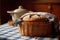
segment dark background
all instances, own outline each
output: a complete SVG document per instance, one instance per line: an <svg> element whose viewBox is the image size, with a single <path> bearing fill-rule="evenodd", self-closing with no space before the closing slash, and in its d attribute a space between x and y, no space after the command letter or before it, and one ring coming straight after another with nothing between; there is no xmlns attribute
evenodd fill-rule
<svg viewBox="0 0 60 40"><path fill-rule="evenodd" d="M0 0L0 19L1 23L0 21L1 24L5 23L11 19L10 13L9 15L6 11L10 10L14 10L14 9L18 8L19 5L21 5L25 8L29 10L34 11L45 12L49 12L56 15L59 21L60 19L60 0L51 0L53 1L47 0ZM51 6L50 7L50 8L47 7Z"/></svg>
<svg viewBox="0 0 60 40"><path fill-rule="evenodd" d="M5 23L9 20L11 19L10 13L9 15L6 11L11 10L13 10L17 8L20 4L20 0L0 0L0 5L1 3L0 8L1 6L0 10L1 8L0 14L1 20L1 24Z"/></svg>

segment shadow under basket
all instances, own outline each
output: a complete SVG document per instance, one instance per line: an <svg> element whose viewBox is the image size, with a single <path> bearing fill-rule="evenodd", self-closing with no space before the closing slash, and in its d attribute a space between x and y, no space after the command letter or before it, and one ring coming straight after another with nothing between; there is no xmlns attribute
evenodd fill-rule
<svg viewBox="0 0 60 40"><path fill-rule="evenodd" d="M21 22L23 23L19 24L18 29L20 34L27 36L35 36L46 37L44 36L48 37L52 35L52 29L53 25L52 27L52 22Z"/></svg>

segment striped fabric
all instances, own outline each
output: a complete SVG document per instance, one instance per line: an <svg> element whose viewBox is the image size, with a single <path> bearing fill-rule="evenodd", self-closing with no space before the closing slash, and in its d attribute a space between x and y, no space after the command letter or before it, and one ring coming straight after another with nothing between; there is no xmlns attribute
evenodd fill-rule
<svg viewBox="0 0 60 40"><path fill-rule="evenodd" d="M15 27L11 27L6 23L7 24L0 25L0 40L58 40L58 38L51 38L47 37L49 38L45 37L46 38L40 37L36 37L24 36L20 34L19 34L17 29L19 28Z"/></svg>

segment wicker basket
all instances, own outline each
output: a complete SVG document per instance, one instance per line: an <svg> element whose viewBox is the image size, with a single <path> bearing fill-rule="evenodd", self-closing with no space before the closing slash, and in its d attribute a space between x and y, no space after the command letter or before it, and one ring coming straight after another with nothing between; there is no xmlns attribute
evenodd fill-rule
<svg viewBox="0 0 60 40"><path fill-rule="evenodd" d="M27 36L50 36L52 33L52 23L50 22L22 22L18 27L20 35L21 34Z"/></svg>

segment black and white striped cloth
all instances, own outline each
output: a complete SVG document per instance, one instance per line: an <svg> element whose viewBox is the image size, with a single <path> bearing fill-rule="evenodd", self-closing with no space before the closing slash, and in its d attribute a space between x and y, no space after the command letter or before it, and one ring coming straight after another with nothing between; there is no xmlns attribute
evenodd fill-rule
<svg viewBox="0 0 60 40"><path fill-rule="evenodd" d="M45 37L46 38L40 37L36 37L24 36L19 33L18 32L18 27L11 27L6 23L7 24L0 25L0 40L58 40L58 38L51 38L47 37L49 38Z"/></svg>

